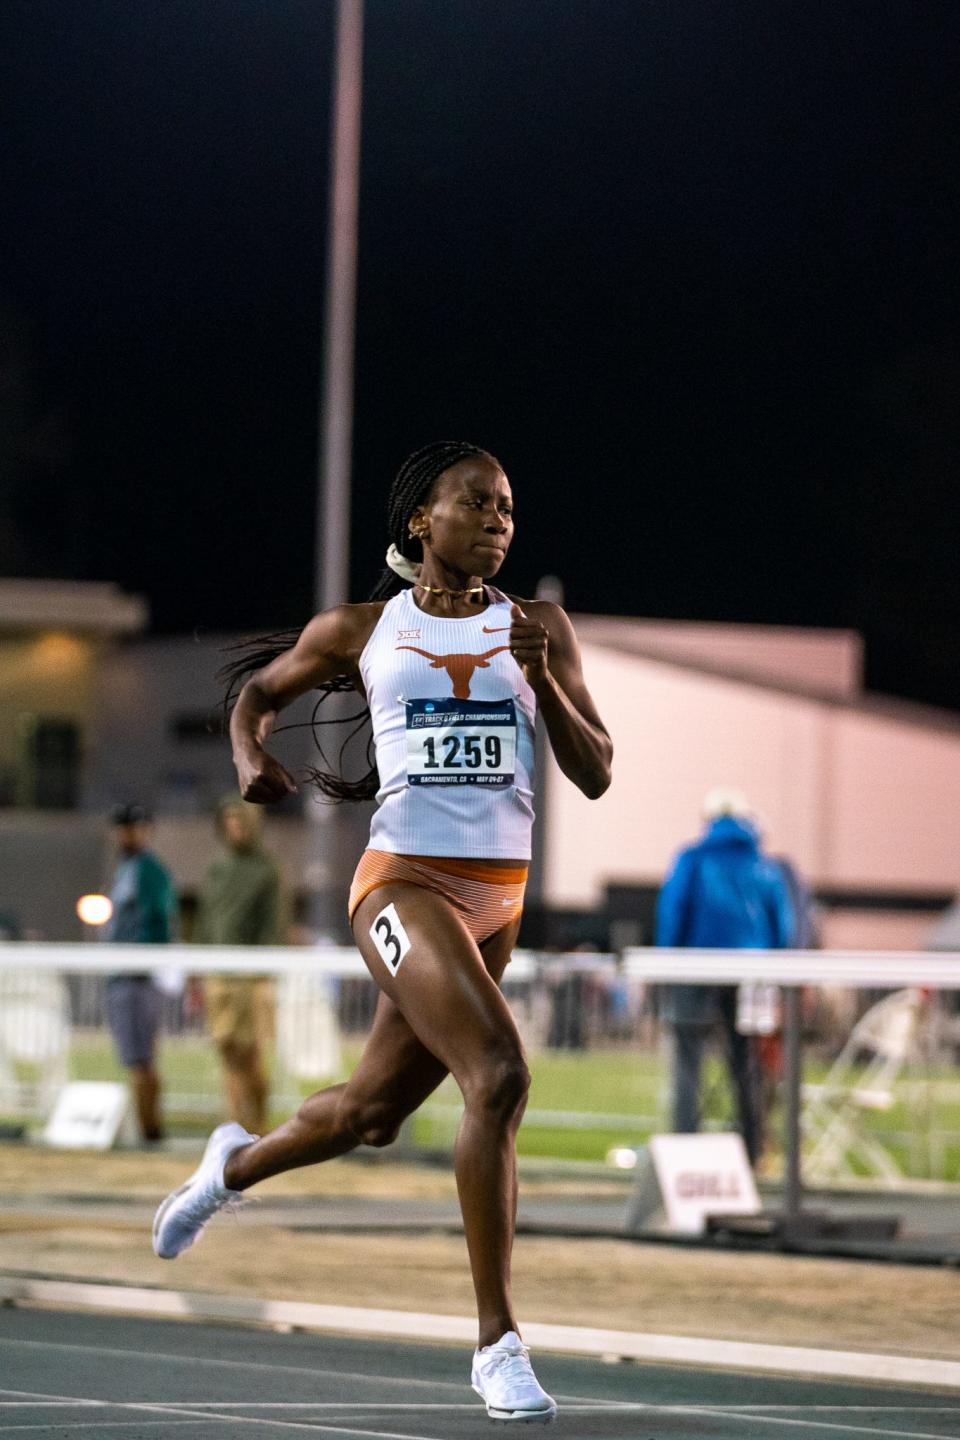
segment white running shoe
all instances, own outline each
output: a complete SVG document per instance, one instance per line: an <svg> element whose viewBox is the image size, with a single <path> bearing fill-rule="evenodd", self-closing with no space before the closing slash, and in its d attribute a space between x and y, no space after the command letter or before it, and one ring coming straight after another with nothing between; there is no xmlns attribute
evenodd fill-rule
<svg viewBox="0 0 960 1440"><path fill-rule="evenodd" d="M534 1375L527 1348L515 1332L507 1331L496 1344L475 1351L472 1368L472 1388L484 1400L488 1414L493 1420L548 1423L556 1417L557 1404L542 1388Z"/></svg>
<svg viewBox="0 0 960 1440"><path fill-rule="evenodd" d="M258 1139L237 1122L230 1122L216 1127L209 1138L200 1165L184 1184L167 1196L157 1210L153 1224L153 1250L159 1258L174 1259L196 1241L208 1221L223 1208L242 1199L242 1192L231 1190L224 1185L223 1174L226 1161L235 1150Z"/></svg>

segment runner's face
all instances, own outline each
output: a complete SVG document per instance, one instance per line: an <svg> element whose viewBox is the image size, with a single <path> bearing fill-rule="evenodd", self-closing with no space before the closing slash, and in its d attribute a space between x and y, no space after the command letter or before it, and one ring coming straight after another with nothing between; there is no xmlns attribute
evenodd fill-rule
<svg viewBox="0 0 960 1440"><path fill-rule="evenodd" d="M512 494L507 478L495 463L481 456L458 462L439 477L428 502L416 512L425 516L429 526L425 555L431 550L442 563L467 575L490 578L499 571L513 537Z"/></svg>

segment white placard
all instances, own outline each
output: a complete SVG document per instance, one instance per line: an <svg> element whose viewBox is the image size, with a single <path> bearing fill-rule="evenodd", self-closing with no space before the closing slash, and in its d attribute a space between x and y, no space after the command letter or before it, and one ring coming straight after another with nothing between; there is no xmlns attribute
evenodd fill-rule
<svg viewBox="0 0 960 1440"><path fill-rule="evenodd" d="M743 1140L739 1134L676 1134L651 1136L649 1147L667 1216L669 1229L683 1233L695 1234L704 1232L706 1217L712 1214L759 1214L761 1206Z"/></svg>
<svg viewBox="0 0 960 1440"><path fill-rule="evenodd" d="M397 912L395 904L390 903L377 916L370 928L370 936L377 950L390 972L395 976L402 960L411 948L411 943Z"/></svg>
<svg viewBox="0 0 960 1440"><path fill-rule="evenodd" d="M135 1129L131 1113L130 1096L126 1086L116 1082L72 1082L63 1087L42 1137L44 1144L60 1148L82 1148L106 1150L119 1143L134 1143Z"/></svg>

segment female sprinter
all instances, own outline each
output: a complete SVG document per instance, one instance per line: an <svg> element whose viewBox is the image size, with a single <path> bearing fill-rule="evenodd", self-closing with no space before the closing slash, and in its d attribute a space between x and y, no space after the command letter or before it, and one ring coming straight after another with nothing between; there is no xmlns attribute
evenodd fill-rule
<svg viewBox="0 0 960 1440"><path fill-rule="evenodd" d="M479 1314L479 1343L471 1380L495 1420L552 1420L557 1408L535 1379L511 1303L510 1264L517 1200L515 1141L530 1082L518 1029L498 987L518 931L530 849L535 715L539 706L559 767L590 798L600 797L610 782L612 745L583 679L575 635L564 611L548 601L514 601L490 583L503 564L514 530L510 484L497 460L474 445L450 442L427 446L404 463L390 492L388 569L369 603L341 606L314 617L293 645L255 671L240 692L230 720L234 760L244 798L267 804L296 789L292 776L263 748L279 711L307 690L355 687L370 706L377 767L359 784L322 771L312 778L333 799L376 795L379 803L350 893L349 911L356 943L381 993L368 1042L352 1079L310 1097L291 1120L258 1139L233 1122L214 1131L198 1171L160 1206L154 1225L154 1250L173 1259L197 1238L210 1217L260 1179L346 1153L361 1143L384 1146L450 1071L462 1091L465 1111L456 1141L455 1170ZM413 539L422 546L422 564L414 565L404 554Z"/></svg>

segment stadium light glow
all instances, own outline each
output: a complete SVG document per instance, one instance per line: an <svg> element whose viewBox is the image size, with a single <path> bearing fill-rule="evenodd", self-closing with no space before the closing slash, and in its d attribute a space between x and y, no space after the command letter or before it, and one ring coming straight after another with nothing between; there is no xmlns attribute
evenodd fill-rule
<svg viewBox="0 0 960 1440"><path fill-rule="evenodd" d="M636 1149L631 1147L615 1147L607 1152L607 1162L616 1168L626 1170L636 1168L638 1158Z"/></svg>
<svg viewBox="0 0 960 1440"><path fill-rule="evenodd" d="M89 894L79 897L76 906L76 912L81 921L86 925L99 926L109 921L112 916L113 910L112 902L107 896L100 894Z"/></svg>

